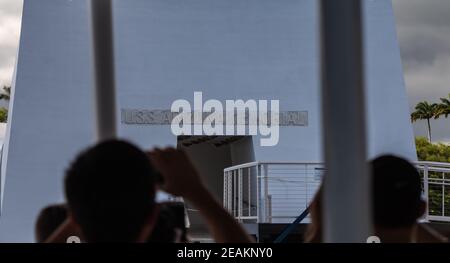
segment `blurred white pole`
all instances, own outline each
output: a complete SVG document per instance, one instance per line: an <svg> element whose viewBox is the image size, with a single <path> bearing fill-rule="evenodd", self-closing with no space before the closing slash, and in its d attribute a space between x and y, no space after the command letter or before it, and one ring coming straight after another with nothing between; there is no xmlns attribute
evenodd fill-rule
<svg viewBox="0 0 450 263"><path fill-rule="evenodd" d="M371 209L368 170L366 163L366 143L363 46L362 5L362 0L321 0L322 66L322 100L324 141L324 149L327 172L324 182L324 203L323 207L324 223L324 242L365 242L370 235L370 227Z"/></svg>
<svg viewBox="0 0 450 263"><path fill-rule="evenodd" d="M116 112L115 71L114 66L113 24L112 21L112 0L91 0L91 6L92 33L93 45L95 92L96 128L97 141L100 141L117 137Z"/></svg>

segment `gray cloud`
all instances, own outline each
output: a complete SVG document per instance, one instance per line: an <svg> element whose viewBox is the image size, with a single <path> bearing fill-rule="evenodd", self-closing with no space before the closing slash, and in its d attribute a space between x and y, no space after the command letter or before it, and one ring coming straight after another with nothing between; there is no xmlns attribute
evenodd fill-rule
<svg viewBox="0 0 450 263"><path fill-rule="evenodd" d="M20 15L22 6L22 0L2 0L0 3L0 14L2 13L7 14Z"/></svg>
<svg viewBox="0 0 450 263"><path fill-rule="evenodd" d="M393 2L396 15L398 32L408 94L412 111L416 103L425 100L438 102L440 97L446 97L450 91L450 1L446 0L394 0ZM432 121L434 139L441 141L450 141L450 120L441 119L437 121ZM415 135L426 135L425 123L419 122L414 125Z"/></svg>
<svg viewBox="0 0 450 263"><path fill-rule="evenodd" d="M20 29L20 25L22 6L22 0L1 0L0 3L0 87L4 85L9 85L11 81L19 39Z"/></svg>
<svg viewBox="0 0 450 263"><path fill-rule="evenodd" d="M446 0L393 0L393 3L396 14L397 21L399 26L409 26L432 25L433 27L437 27L448 28L449 24L449 14L450 2Z"/></svg>
<svg viewBox="0 0 450 263"><path fill-rule="evenodd" d="M449 15L450 5L450 1L444 0L394 0L400 44L401 44L402 57L406 68L424 65L429 66L440 57L450 55L450 19Z"/></svg>
<svg viewBox="0 0 450 263"><path fill-rule="evenodd" d="M424 28L412 28L406 27L399 31L400 33L400 43L402 43L401 50L403 61L407 70L422 66L432 66L434 62L440 58L440 57L448 55L450 51L450 30L444 30ZM449 31L447 32L441 32L443 31Z"/></svg>

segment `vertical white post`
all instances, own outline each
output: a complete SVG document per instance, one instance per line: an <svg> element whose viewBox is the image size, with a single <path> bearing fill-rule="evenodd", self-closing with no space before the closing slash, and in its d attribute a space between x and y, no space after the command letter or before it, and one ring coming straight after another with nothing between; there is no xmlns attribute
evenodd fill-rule
<svg viewBox="0 0 450 263"><path fill-rule="evenodd" d="M257 189L256 199L257 197L256 211L257 219L257 223L262 223L263 212L262 205L263 204L261 196L261 166L258 162L257 168L257 172L256 176L257 184L256 191Z"/></svg>
<svg viewBox="0 0 450 263"><path fill-rule="evenodd" d="M308 164L305 164L303 165L305 169L304 174L304 179L306 191L304 192L306 193L305 198L305 203L304 208L306 209L309 205L309 188L308 186L310 182L308 172Z"/></svg>
<svg viewBox="0 0 450 263"><path fill-rule="evenodd" d="M233 191L233 184L232 186L233 180L233 176L232 178L233 171L229 171L228 174L227 180L228 184L228 195L227 193L228 201L228 209L230 213L233 213L233 206L232 208L233 202L233 194L232 189Z"/></svg>
<svg viewBox="0 0 450 263"><path fill-rule="evenodd" d="M114 65L113 23L112 18L112 0L91 0L91 8L92 30L94 66L95 90L96 130L97 141L100 141L117 137L116 112L115 72Z"/></svg>
<svg viewBox="0 0 450 263"><path fill-rule="evenodd" d="M269 203L268 178L268 164L264 164L263 169L264 167L264 223L269 223Z"/></svg>
<svg viewBox="0 0 450 263"><path fill-rule="evenodd" d="M430 206L429 199L429 179L428 164L425 164L424 167L424 193L426 201L426 209L425 218L428 223L429 221L429 204Z"/></svg>
<svg viewBox="0 0 450 263"><path fill-rule="evenodd" d="M442 196L441 194L442 198L441 200L442 202L442 217L446 216L445 215L445 199L446 195L445 190L445 175L443 171L442 173Z"/></svg>
<svg viewBox="0 0 450 263"><path fill-rule="evenodd" d="M324 242L365 242L370 235L370 227L371 209L369 181L366 156L365 111L362 12L362 0L321 0L322 58L322 99L324 142L324 150L327 172L324 182Z"/></svg>
<svg viewBox="0 0 450 263"><path fill-rule="evenodd" d="M242 169L244 168L239 168L238 171L238 221L242 222L243 210L243 171Z"/></svg>
<svg viewBox="0 0 450 263"><path fill-rule="evenodd" d="M224 171L223 178L223 201L222 201L224 208L226 208L228 211L228 204L227 195L228 191L227 187L228 185L227 180L227 176L228 172Z"/></svg>
<svg viewBox="0 0 450 263"><path fill-rule="evenodd" d="M237 182L238 184L237 175L237 171L235 170L233 170L233 216L236 217L238 216L238 201L239 203L238 196L238 187Z"/></svg>
<svg viewBox="0 0 450 263"><path fill-rule="evenodd" d="M248 180L248 190L247 188L248 192L248 216L250 217L252 216L251 203L252 199L251 201L251 168L248 168L247 172Z"/></svg>

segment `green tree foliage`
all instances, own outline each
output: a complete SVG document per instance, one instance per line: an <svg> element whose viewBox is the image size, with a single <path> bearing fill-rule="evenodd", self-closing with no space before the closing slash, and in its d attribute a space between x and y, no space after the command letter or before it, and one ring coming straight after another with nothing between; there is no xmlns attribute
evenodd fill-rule
<svg viewBox="0 0 450 263"><path fill-rule="evenodd" d="M3 91L4 92L0 93L0 100L4 100L9 101L10 99L11 91L11 87L9 86L5 86L3 87ZM1 109L0 107L0 123L6 123L7 121L8 115L8 111L6 108L2 107Z"/></svg>
<svg viewBox="0 0 450 263"><path fill-rule="evenodd" d="M426 138L422 137L417 137L416 139L416 143L417 153L419 161L445 162L446 162L450 163L450 146L440 143L434 144L429 142Z"/></svg>
<svg viewBox="0 0 450 263"><path fill-rule="evenodd" d="M0 108L0 123L4 123L7 122L8 110L5 108Z"/></svg>
<svg viewBox="0 0 450 263"><path fill-rule="evenodd" d="M447 98L441 98L441 103L438 105L436 115L435 113L435 117L437 120L440 116L444 115L447 119L450 114L450 93Z"/></svg>

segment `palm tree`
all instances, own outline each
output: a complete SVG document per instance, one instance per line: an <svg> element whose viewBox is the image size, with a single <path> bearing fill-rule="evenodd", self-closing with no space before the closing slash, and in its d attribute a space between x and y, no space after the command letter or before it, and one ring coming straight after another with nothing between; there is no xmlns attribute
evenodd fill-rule
<svg viewBox="0 0 450 263"><path fill-rule="evenodd" d="M0 94L0 100L4 100L9 101L10 99L11 91L11 87L9 86L4 86L3 89L3 93Z"/></svg>
<svg viewBox="0 0 450 263"><path fill-rule="evenodd" d="M437 110L439 105L435 103L431 104L427 103L429 102L423 101L425 102L421 102L416 105L415 110L411 115L411 122L415 122L419 120L427 120L428 130L428 139L431 144L432 137L431 139L431 128L430 119L431 119L436 116Z"/></svg>
<svg viewBox="0 0 450 263"><path fill-rule="evenodd" d="M450 114L450 93L448 97L449 98L440 98L441 102L438 106L437 111L435 115L436 120L437 119L442 115L444 115L447 119Z"/></svg>

